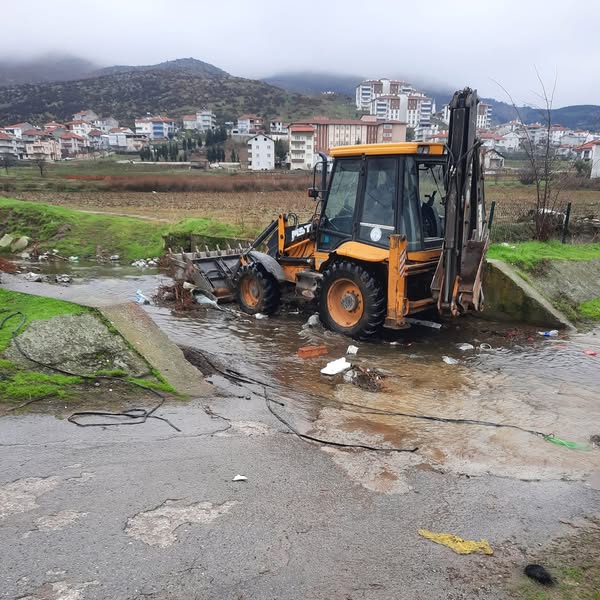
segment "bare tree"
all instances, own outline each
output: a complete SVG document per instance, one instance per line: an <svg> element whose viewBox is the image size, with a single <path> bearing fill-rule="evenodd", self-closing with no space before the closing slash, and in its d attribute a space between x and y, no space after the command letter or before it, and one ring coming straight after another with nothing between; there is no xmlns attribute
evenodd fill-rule
<svg viewBox="0 0 600 600"><path fill-rule="evenodd" d="M540 140L534 138L523 119L519 108L510 93L500 84L496 82L507 95L515 111L523 138L521 144L526 156L528 167L527 174L535 186L536 192L536 203L534 220L535 224L535 238L541 240L547 240L556 224L556 209L559 195L562 188L558 166L558 159L556 149L552 143L552 115L553 103L557 80L556 75L550 93L536 67L536 76L542 93L535 94L541 99L541 106L533 107L538 109L542 125L544 130Z"/></svg>
<svg viewBox="0 0 600 600"><path fill-rule="evenodd" d="M47 163L46 159L42 157L43 158L36 158L35 163L38 168L40 173L40 177L45 177L47 165Z"/></svg>
<svg viewBox="0 0 600 600"><path fill-rule="evenodd" d="M8 154L4 154L0 156L0 164L5 170L6 175L8 175L8 171L9 167L13 166L14 162L14 158L12 155Z"/></svg>

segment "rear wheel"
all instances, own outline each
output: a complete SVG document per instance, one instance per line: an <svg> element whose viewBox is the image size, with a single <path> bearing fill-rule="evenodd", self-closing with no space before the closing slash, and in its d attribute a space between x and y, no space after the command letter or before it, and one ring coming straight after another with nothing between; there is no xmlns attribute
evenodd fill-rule
<svg viewBox="0 0 600 600"><path fill-rule="evenodd" d="M259 264L254 263L241 266L239 272L236 291L236 300L243 311L250 314L255 314L259 313L268 314L273 314L278 309L280 302L280 290L278 281Z"/></svg>
<svg viewBox="0 0 600 600"><path fill-rule="evenodd" d="M342 261L334 263L325 270L319 296L319 311L321 320L325 326L332 330L355 338L364 339L371 337L380 330L384 322L386 310L386 300L383 286L374 273L359 264L346 261Z"/></svg>

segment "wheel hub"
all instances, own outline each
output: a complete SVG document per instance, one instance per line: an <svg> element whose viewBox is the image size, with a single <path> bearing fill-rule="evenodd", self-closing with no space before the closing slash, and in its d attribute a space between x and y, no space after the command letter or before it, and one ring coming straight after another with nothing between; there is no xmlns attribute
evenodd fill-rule
<svg viewBox="0 0 600 600"><path fill-rule="evenodd" d="M356 310L358 306L359 302L358 298L355 294L351 292L347 292L342 296L341 301L342 306L345 310L350 312Z"/></svg>

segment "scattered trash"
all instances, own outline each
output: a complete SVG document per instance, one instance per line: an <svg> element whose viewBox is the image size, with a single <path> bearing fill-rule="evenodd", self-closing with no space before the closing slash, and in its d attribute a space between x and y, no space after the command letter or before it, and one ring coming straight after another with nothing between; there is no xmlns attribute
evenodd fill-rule
<svg viewBox="0 0 600 600"><path fill-rule="evenodd" d="M410 318L405 318L406 322L412 325L419 325L436 329L440 329L443 325L441 323L433 322L434 321L425 320Z"/></svg>
<svg viewBox="0 0 600 600"><path fill-rule="evenodd" d="M473 345L469 343L462 343L457 345L458 349L462 351L472 350L475 348L474 345Z"/></svg>
<svg viewBox="0 0 600 600"><path fill-rule="evenodd" d="M138 304L142 304L146 305L150 304L150 300L138 289L136 292L136 295L135 300Z"/></svg>
<svg viewBox="0 0 600 600"><path fill-rule="evenodd" d="M24 277L27 281L34 282L42 282L44 279L42 275L39 273L29 272L24 275Z"/></svg>
<svg viewBox="0 0 600 600"><path fill-rule="evenodd" d="M329 362L322 370L321 368L321 373L325 375L336 375L345 371L351 368L352 364L348 362L346 358L342 356L342 358Z"/></svg>
<svg viewBox="0 0 600 600"><path fill-rule="evenodd" d="M56 274L55 279L56 283L62 284L67 285L65 284L70 284L72 281L72 277L67 274Z"/></svg>
<svg viewBox="0 0 600 600"><path fill-rule="evenodd" d="M442 356L442 358L443 362L449 365L454 365L459 363L459 361L458 360L448 356Z"/></svg>
<svg viewBox="0 0 600 600"><path fill-rule="evenodd" d="M538 331L538 334L545 337L553 337L558 336L558 330L550 330L548 331L543 331L545 332Z"/></svg>
<svg viewBox="0 0 600 600"><path fill-rule="evenodd" d="M264 314L259 312L254 315L255 319L259 320L263 319L267 319L268 317L268 315Z"/></svg>
<svg viewBox="0 0 600 600"><path fill-rule="evenodd" d="M5 248L10 247L14 240L14 237L8 234L4 234L0 239L0 248Z"/></svg>
<svg viewBox="0 0 600 600"><path fill-rule="evenodd" d="M157 256L153 258L141 259L136 260L131 263L131 266L142 268L157 267L160 260ZM111 256L111 260L119 260L118 256L116 259Z"/></svg>
<svg viewBox="0 0 600 600"><path fill-rule="evenodd" d="M109 259L111 261L115 262L120 260L120 256L118 255L111 255Z"/></svg>
<svg viewBox="0 0 600 600"><path fill-rule="evenodd" d="M359 366L357 366L345 372L343 378L345 382L353 384L366 391L373 392L379 392L382 388L382 380L385 379L385 375L376 369L363 368Z"/></svg>
<svg viewBox="0 0 600 600"><path fill-rule="evenodd" d="M587 349L583 351L585 352L584 353L589 356L597 356L597 351Z"/></svg>
<svg viewBox="0 0 600 600"><path fill-rule="evenodd" d="M237 474L239 475L235 475L232 481L237 482L242 481L246 481L249 479L245 476L241 475Z"/></svg>
<svg viewBox="0 0 600 600"><path fill-rule="evenodd" d="M347 349L346 354L351 355L356 355L358 352L358 347L354 345L349 345Z"/></svg>
<svg viewBox="0 0 600 600"><path fill-rule="evenodd" d="M142 260L136 260L131 263L131 267L132 266L140 268L147 268L148 265L147 265L146 261Z"/></svg>
<svg viewBox="0 0 600 600"><path fill-rule="evenodd" d="M307 326L312 327L318 326L320 323L319 315L317 314L312 314L308 319L306 323Z"/></svg>
<svg viewBox="0 0 600 600"><path fill-rule="evenodd" d="M555 581L551 575L543 566L536 564L530 564L525 567L524 571L527 576L541 584L541 585L550 586L554 585Z"/></svg>
<svg viewBox="0 0 600 600"><path fill-rule="evenodd" d="M318 346L307 346L299 348L297 353L299 357L304 359L308 358L312 358L328 354L327 348L323 344Z"/></svg>
<svg viewBox="0 0 600 600"><path fill-rule="evenodd" d="M19 255L22 260L30 260L31 258L31 254L28 252L23 251L20 255Z"/></svg>
<svg viewBox="0 0 600 600"><path fill-rule="evenodd" d="M192 296L196 304L207 305L222 311L223 309L218 304L217 298L209 292L195 288L192 291Z"/></svg>
<svg viewBox="0 0 600 600"><path fill-rule="evenodd" d="M480 541L472 540L466 540L452 534L446 533L436 533L423 529L418 530L419 535L439 544L447 546L455 552L462 555L472 554L477 552L488 555L493 555L493 551L488 541L482 538Z"/></svg>
<svg viewBox="0 0 600 600"><path fill-rule="evenodd" d="M77 262L79 261L79 257L77 256L71 256L68 258L69 262Z"/></svg>
<svg viewBox="0 0 600 600"><path fill-rule="evenodd" d="M488 343L483 343L479 345L479 350L484 351L488 351L493 349L493 347Z"/></svg>

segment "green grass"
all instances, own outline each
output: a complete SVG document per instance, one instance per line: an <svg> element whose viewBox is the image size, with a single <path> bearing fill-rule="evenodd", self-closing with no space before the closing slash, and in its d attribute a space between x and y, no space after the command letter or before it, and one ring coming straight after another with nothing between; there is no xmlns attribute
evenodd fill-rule
<svg viewBox="0 0 600 600"><path fill-rule="evenodd" d="M600 320L600 300L599 298L584 302L578 305L577 310L582 319L587 320L592 320L596 321Z"/></svg>
<svg viewBox="0 0 600 600"><path fill-rule="evenodd" d="M4 223L1 230L12 235L25 235L38 242L41 249L57 249L62 256L96 257L98 246L105 252L111 254L119 254L123 259L130 260L161 255L163 250L163 241L164 225L133 218L91 214L60 207L5 198L0 198L0 223Z"/></svg>
<svg viewBox="0 0 600 600"><path fill-rule="evenodd" d="M600 243L581 244L577 245L563 244L557 241L543 242L530 241L530 242L517 243L506 246L501 244L493 244L488 251L488 258L499 259L516 266L526 271L533 271L542 261L553 260L576 261L589 261L595 259L600 259Z"/></svg>
<svg viewBox="0 0 600 600"><path fill-rule="evenodd" d="M240 226L236 226L205 218L189 218L173 225L169 225L135 218L98 214L92 214L61 207L0 197L0 238L4 232L16 236L25 235L37 242L40 250L56 249L61 256L77 256L81 258L95 258L99 249L108 255L117 254L126 260L160 256L164 251L164 236L168 233L180 235L195 234L224 239L253 237L258 231Z"/></svg>

